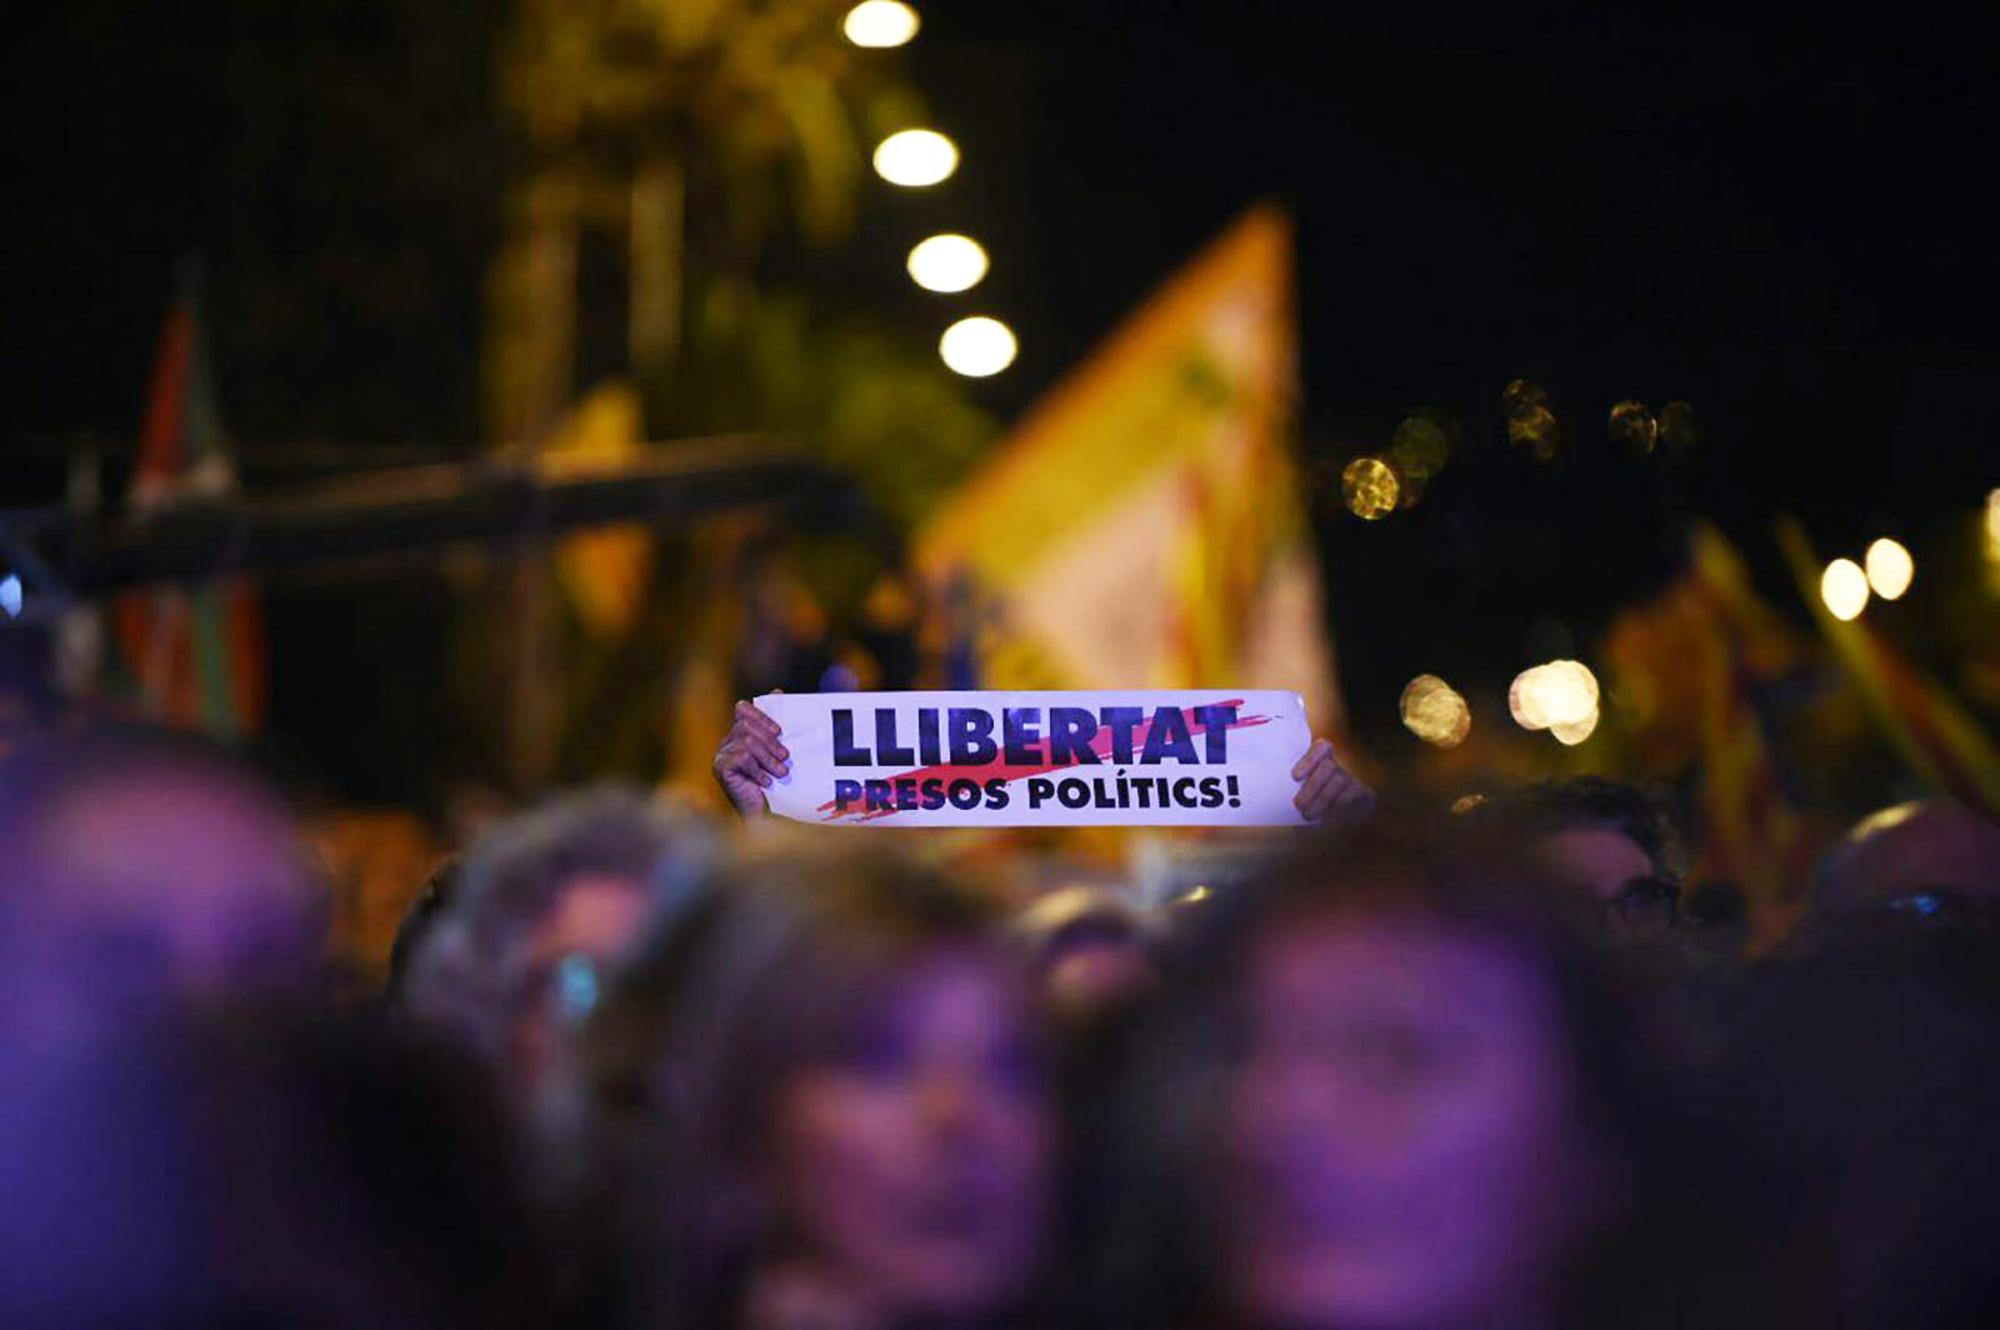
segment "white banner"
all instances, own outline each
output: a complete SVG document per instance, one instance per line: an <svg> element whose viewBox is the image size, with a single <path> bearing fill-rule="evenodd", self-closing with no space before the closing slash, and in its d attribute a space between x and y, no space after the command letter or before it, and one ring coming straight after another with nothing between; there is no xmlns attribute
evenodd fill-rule
<svg viewBox="0 0 2000 1330"><path fill-rule="evenodd" d="M1289 772L1313 741L1299 694L1266 690L924 692L764 695L755 704L779 723L792 770L765 790L773 813L808 823L902 827L1143 825L1265 826L1305 824L1292 801L1298 787Z"/></svg>

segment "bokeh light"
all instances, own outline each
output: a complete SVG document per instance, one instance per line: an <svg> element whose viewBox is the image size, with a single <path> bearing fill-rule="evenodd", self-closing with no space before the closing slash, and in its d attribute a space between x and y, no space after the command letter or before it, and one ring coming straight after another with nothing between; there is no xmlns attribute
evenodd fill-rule
<svg viewBox="0 0 2000 1330"><path fill-rule="evenodd" d="M1658 413L1658 432L1660 442L1672 452L1685 452L1692 449L1699 441L1700 433L1691 403L1680 400L1667 402Z"/></svg>
<svg viewBox="0 0 2000 1330"><path fill-rule="evenodd" d="M1404 477L1421 482L1431 479L1443 469L1449 457L1451 446L1449 434L1441 422L1425 414L1413 414L1402 421L1393 435L1389 452L1397 468Z"/></svg>
<svg viewBox="0 0 2000 1330"><path fill-rule="evenodd" d="M843 23L843 34L855 45L866 48L891 48L903 45L915 36L920 25L918 14L908 5L896 0L864 0L849 11Z"/></svg>
<svg viewBox="0 0 2000 1330"><path fill-rule="evenodd" d="M1552 724L1549 728L1550 734L1565 746L1575 746L1584 742L1594 733L1599 721L1599 711L1595 707L1582 719L1578 721Z"/></svg>
<svg viewBox="0 0 2000 1330"><path fill-rule="evenodd" d="M4 612L8 618L18 617L24 604L23 585L18 575L10 573L0 579L0 612Z"/></svg>
<svg viewBox="0 0 2000 1330"><path fill-rule="evenodd" d="M959 374L970 377L986 377L1002 371L1014 361L1019 347L1014 335L1004 323L988 316L973 316L956 321L942 335L939 345L940 355L948 367Z"/></svg>
<svg viewBox="0 0 2000 1330"><path fill-rule="evenodd" d="M1870 596L1869 581L1862 568L1851 559L1839 558L1828 564L1822 576L1821 587L1822 600L1829 612L1837 619L1844 621L1852 620L1861 614Z"/></svg>
<svg viewBox="0 0 2000 1330"><path fill-rule="evenodd" d="M1503 391L1503 398L1508 408L1507 433L1511 444L1528 449L1537 460L1545 462L1552 460L1559 448L1561 435L1559 423L1548 403L1548 394L1540 385L1525 379L1516 379L1508 383Z"/></svg>
<svg viewBox="0 0 2000 1330"><path fill-rule="evenodd" d="M883 179L901 187L920 187L937 184L952 175L958 163L958 151L952 141L941 133L926 129L907 129L889 135L877 147L873 155L873 167Z"/></svg>
<svg viewBox="0 0 2000 1330"><path fill-rule="evenodd" d="M1560 446L1560 426L1553 414L1546 406L1532 405L1512 413L1508 420L1508 434L1511 443L1528 448L1537 460L1546 462L1553 459Z"/></svg>
<svg viewBox="0 0 2000 1330"><path fill-rule="evenodd" d="M1445 681L1435 675L1425 674L1412 679L1403 691L1399 705L1402 724L1421 740L1442 748L1454 748L1464 741L1471 729L1471 713L1465 699Z"/></svg>
<svg viewBox="0 0 2000 1330"><path fill-rule="evenodd" d="M1378 457L1365 456L1356 458L1349 462L1342 473L1341 486L1343 501L1350 512L1365 520L1377 520L1394 511L1401 499L1401 485L1393 468Z"/></svg>
<svg viewBox="0 0 2000 1330"><path fill-rule="evenodd" d="M2000 487L1989 492L1986 504L1983 542L1988 589L1993 595L2000 596Z"/></svg>
<svg viewBox="0 0 2000 1330"><path fill-rule="evenodd" d="M1562 740L1566 743L1580 742L1596 726L1601 692L1595 675L1581 662L1562 658L1523 671L1514 679L1509 691L1509 708L1512 718L1525 729L1533 731L1562 727L1565 733L1578 734L1576 738Z"/></svg>
<svg viewBox="0 0 2000 1330"><path fill-rule="evenodd" d="M975 241L964 235L947 233L932 236L918 243L908 254L907 269L914 281L926 290L943 293L954 293L968 290L982 279L988 270L988 257L985 250Z"/></svg>
<svg viewBox="0 0 2000 1330"><path fill-rule="evenodd" d="M1609 416L1609 429L1613 438L1641 454L1650 454L1657 445L1660 424L1645 404L1636 400L1624 400L1613 406Z"/></svg>
<svg viewBox="0 0 2000 1330"><path fill-rule="evenodd" d="M1914 562L1909 550L1893 539L1885 537L1873 542L1866 551L1865 560L1866 579L1874 594L1884 600L1893 601L1900 598L1910 587L1914 574Z"/></svg>

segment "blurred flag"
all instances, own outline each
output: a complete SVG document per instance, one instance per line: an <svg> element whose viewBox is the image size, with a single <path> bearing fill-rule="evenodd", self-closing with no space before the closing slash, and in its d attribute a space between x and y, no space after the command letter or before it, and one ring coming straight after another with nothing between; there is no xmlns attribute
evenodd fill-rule
<svg viewBox="0 0 2000 1330"><path fill-rule="evenodd" d="M254 731L262 713L264 670L261 618L254 595L243 578L227 577L191 590L171 586L125 593L114 604L114 620L124 673L141 709L154 718L232 740ZM235 475L218 409L197 267L191 260L182 266L176 303L165 320L153 372L137 458L128 493L128 511L141 517L188 499L217 497L235 490Z"/></svg>
<svg viewBox="0 0 2000 1330"><path fill-rule="evenodd" d="M638 617L650 577L654 546L652 533L642 524L613 524L565 537L556 548L556 563L560 582L580 621L594 637L615 638L629 630ZM577 402L555 426L537 454L538 465L550 475L572 476L619 469L642 449L641 405L637 391L628 383L612 382L598 386Z"/></svg>
<svg viewBox="0 0 2000 1330"><path fill-rule="evenodd" d="M1313 556L1289 446L1296 389L1291 226L1281 210L1261 205L1243 216L1154 295L1031 411L991 459L929 522L914 542L914 563L951 619L946 682L953 687L1034 688L1241 686L1293 689L1304 694L1316 730L1335 733L1342 722Z"/></svg>
<svg viewBox="0 0 2000 1330"><path fill-rule="evenodd" d="M1703 523L1690 536L1688 570L1654 600L1618 616L1604 641L1621 713L1652 778L1674 778L1694 769L1693 876L1735 884L1756 907L1783 906L1802 890L1814 847L1812 831L1787 793L1761 697L1809 661L1807 646L1787 622L1757 595L1741 555L1718 529Z"/></svg>
<svg viewBox="0 0 2000 1330"><path fill-rule="evenodd" d="M1802 892L1815 848L1781 778L1773 737L1758 698L1769 686L1802 666L1808 656L1791 627L1757 596L1741 556L1717 529L1703 524L1691 540L1694 585L1713 626L1694 662L1703 690L1700 723L1703 777L1699 803L1701 866L1712 878L1734 882L1752 903L1785 902Z"/></svg>
<svg viewBox="0 0 2000 1330"><path fill-rule="evenodd" d="M1798 520L1786 516L1778 526L1779 543L1803 596L1837 655L1858 686L1891 741L1915 774L1937 789L2000 818L2000 752L1975 717L1955 700L1946 688L1909 662L1865 616L1843 622L1832 615L1819 593L1823 567Z"/></svg>

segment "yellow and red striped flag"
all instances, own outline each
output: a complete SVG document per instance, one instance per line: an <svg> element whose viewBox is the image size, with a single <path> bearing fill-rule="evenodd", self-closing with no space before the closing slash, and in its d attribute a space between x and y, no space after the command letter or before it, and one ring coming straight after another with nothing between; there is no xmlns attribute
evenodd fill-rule
<svg viewBox="0 0 2000 1330"><path fill-rule="evenodd" d="M1761 690L1804 667L1810 652L1798 633L1757 594L1741 555L1718 529L1703 523L1690 533L1688 570L1656 599L1619 615L1604 643L1621 702L1631 719L1635 752L1645 754L1643 775L1658 779L1698 771L1693 794L1693 877L1731 882L1738 887L1762 918L1778 917L1802 890L1815 846L1813 830L1786 792L1773 739L1758 701Z"/></svg>
<svg viewBox="0 0 2000 1330"><path fill-rule="evenodd" d="M1291 225L1283 211L1268 205L1251 209L1166 283L1032 409L984 467L933 516L914 541L914 564L940 602L952 605L961 646L947 683L955 687L1038 688L1239 686L1285 688L1303 693L1317 731L1338 732L1342 716L1322 614L1319 580L1290 449L1297 387Z"/></svg>

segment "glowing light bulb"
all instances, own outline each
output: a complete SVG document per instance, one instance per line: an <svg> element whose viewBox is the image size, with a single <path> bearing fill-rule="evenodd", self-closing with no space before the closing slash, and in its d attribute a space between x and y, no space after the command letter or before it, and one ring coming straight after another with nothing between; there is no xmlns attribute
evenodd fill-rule
<svg viewBox="0 0 2000 1330"><path fill-rule="evenodd" d="M920 23L917 13L909 6L897 0L864 0L849 11L843 22L843 34L855 45L866 48L894 48L909 42L917 33Z"/></svg>
<svg viewBox="0 0 2000 1330"><path fill-rule="evenodd" d="M952 176L958 163L958 151L953 142L941 133L926 129L907 129L889 135L877 147L873 155L873 165L879 175L891 183L906 187L922 187L936 184Z"/></svg>
<svg viewBox="0 0 2000 1330"><path fill-rule="evenodd" d="M939 234L921 241L910 252L906 268L918 286L934 292L952 293L966 291L983 279L988 269L988 256L979 244L966 236L957 234Z"/></svg>
<svg viewBox="0 0 2000 1330"><path fill-rule="evenodd" d="M1869 581L1862 568L1850 559L1840 558L1828 564L1822 576L1821 587L1822 600L1828 610L1838 620L1849 621L1859 616L1865 607L1870 595Z"/></svg>
<svg viewBox="0 0 2000 1330"><path fill-rule="evenodd" d="M987 377L1007 368L1016 357L1018 345L1013 333L1003 322L986 316L972 316L958 321L948 327L940 339L939 352L946 365L955 372L968 377Z"/></svg>
<svg viewBox="0 0 2000 1330"><path fill-rule="evenodd" d="M1885 600L1892 601L1901 597L1913 582L1914 562L1909 551L1897 541L1884 537L1870 544L1865 556L1866 579L1874 594Z"/></svg>

